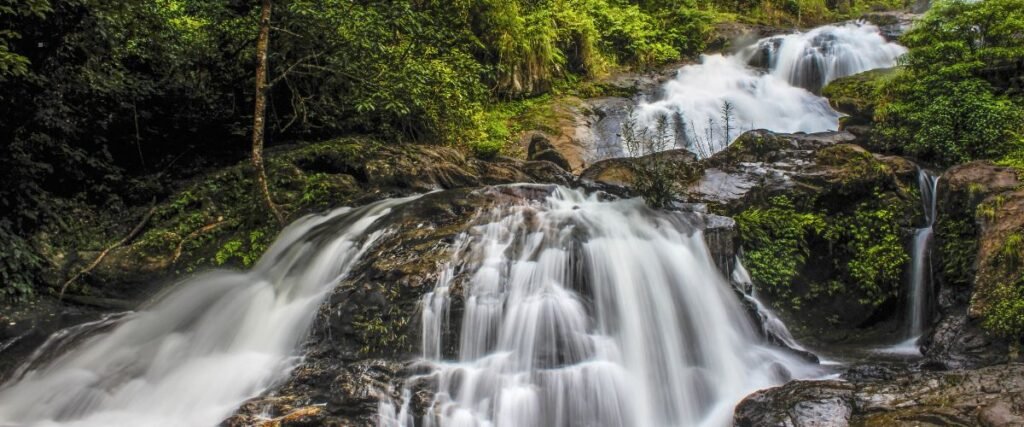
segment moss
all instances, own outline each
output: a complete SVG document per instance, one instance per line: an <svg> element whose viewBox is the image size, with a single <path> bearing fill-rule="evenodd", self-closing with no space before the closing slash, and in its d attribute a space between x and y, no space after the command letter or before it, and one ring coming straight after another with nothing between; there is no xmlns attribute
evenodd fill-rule
<svg viewBox="0 0 1024 427"><path fill-rule="evenodd" d="M985 312L983 326L990 331L999 335L1010 337L1019 337L1024 336L1024 278L1019 278L1015 281L999 284L993 292L991 305Z"/></svg>
<svg viewBox="0 0 1024 427"><path fill-rule="evenodd" d="M847 144L840 144L820 150L817 154L818 164L833 168L838 172L834 174L833 183L837 184L840 195L849 195L871 194L880 189L886 183L894 180L887 179L891 173L890 168L884 163L878 160L870 153L858 146Z"/></svg>
<svg viewBox="0 0 1024 427"><path fill-rule="evenodd" d="M872 123L876 107L880 101L880 88L894 75L894 69L879 69L837 79L827 85L822 91L822 95L827 98L833 107L849 116L843 119L843 125L863 125Z"/></svg>

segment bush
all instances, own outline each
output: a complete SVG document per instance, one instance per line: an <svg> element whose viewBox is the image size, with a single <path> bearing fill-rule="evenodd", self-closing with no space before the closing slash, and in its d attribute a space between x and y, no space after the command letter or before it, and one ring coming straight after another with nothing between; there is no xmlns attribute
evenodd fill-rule
<svg viewBox="0 0 1024 427"><path fill-rule="evenodd" d="M876 114L878 135L887 147L944 164L951 164L985 158L999 158L1021 148L1024 123L1023 103L1019 95L1012 95L1002 69L1024 61L1024 44L1019 39L1024 30L1024 0L990 0L979 2L953 1L939 2L900 39L911 50L903 59L898 74L880 89L884 98Z"/></svg>
<svg viewBox="0 0 1024 427"><path fill-rule="evenodd" d="M808 236L822 233L826 226L824 218L819 214L798 212L789 198L779 196L771 199L767 208L754 208L746 210L735 217L745 250L744 261L755 283L765 286L769 293L783 299L790 299L794 297L791 286L809 255Z"/></svg>

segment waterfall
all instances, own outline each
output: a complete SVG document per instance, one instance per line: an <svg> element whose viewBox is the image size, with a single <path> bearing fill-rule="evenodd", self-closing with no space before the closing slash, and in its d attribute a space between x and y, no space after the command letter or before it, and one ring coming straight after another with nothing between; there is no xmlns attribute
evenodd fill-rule
<svg viewBox="0 0 1024 427"><path fill-rule="evenodd" d="M650 210L640 199L608 201L567 188L518 185L499 189L522 194L515 202L482 213L458 241L448 264L443 266L434 290L422 299L422 359L416 363L418 373L407 381L401 402L381 401L379 425L387 427L510 426L717 426L730 424L734 405L748 393L798 377L816 376L818 367L761 340L727 279L718 271L703 240L700 215ZM420 406L424 390L431 391L425 408ZM529 197L540 189L549 193L543 197Z"/></svg>
<svg viewBox="0 0 1024 427"><path fill-rule="evenodd" d="M871 24L858 22L820 27L804 33L800 32L766 38L740 53L749 63L766 66L771 74L793 85L817 93L830 82L838 78L874 69L892 67L898 58L908 51L905 47L887 41L881 34L879 28Z"/></svg>
<svg viewBox="0 0 1024 427"><path fill-rule="evenodd" d="M83 339L68 352L50 361L31 362L0 390L0 425L35 426L192 426L217 425L246 400L287 375L296 362L295 351L308 332L321 301L372 244L386 232L374 223L408 198L384 201L356 209L341 208L323 216L307 216L288 226L250 272L211 272L183 282L148 307L118 318L106 318L83 327L104 326L110 330ZM82 327L54 335L43 348L59 348L67 336L81 336Z"/></svg>
<svg viewBox="0 0 1024 427"><path fill-rule="evenodd" d="M915 340L923 334L926 324L931 296L932 278L932 266L930 252L933 230L936 219L937 188L939 177L924 169L919 169L918 180L925 219L925 226L915 231L912 251L910 285L908 312L908 327L907 336L911 339Z"/></svg>
<svg viewBox="0 0 1024 427"><path fill-rule="evenodd" d="M827 83L837 78L873 69L894 66L898 57L907 51L904 47L886 41L874 25L859 22L820 27L808 32L765 38L735 54L702 56L700 63L681 67L675 78L665 83L656 98L641 101L635 111L638 123L653 128L659 117L667 120L679 148L687 148L705 158L724 148L745 130L766 129L777 132L817 132L837 129L840 115L830 107L827 100L815 94ZM726 127L723 109L727 102L731 107L729 123Z"/></svg>
<svg viewBox="0 0 1024 427"><path fill-rule="evenodd" d="M735 261L732 277L733 282L739 287L745 299L752 304L760 320L762 332L765 336L775 340L781 345L799 352L810 352L798 343L782 320L768 306L761 302L757 295L756 288L748 272L738 258Z"/></svg>

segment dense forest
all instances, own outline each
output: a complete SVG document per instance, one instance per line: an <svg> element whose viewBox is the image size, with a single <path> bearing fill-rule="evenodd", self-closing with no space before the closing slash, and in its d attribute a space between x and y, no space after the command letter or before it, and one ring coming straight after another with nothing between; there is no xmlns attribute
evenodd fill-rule
<svg viewBox="0 0 1024 427"><path fill-rule="evenodd" d="M955 425L1024 423L1022 351L1024 344L1024 0L0 0L0 423L83 421L97 426L151 419L222 425L374 425L392 427L439 425L810 425L830 417L868 426L941 419ZM208 410L184 414L118 400L133 391ZM237 387L212 397L208 380ZM137 370L155 376L130 387Z"/></svg>

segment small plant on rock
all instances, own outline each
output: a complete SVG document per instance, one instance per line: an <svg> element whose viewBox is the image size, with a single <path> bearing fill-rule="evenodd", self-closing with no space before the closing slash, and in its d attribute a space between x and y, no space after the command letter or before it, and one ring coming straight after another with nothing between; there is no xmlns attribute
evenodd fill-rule
<svg viewBox="0 0 1024 427"><path fill-rule="evenodd" d="M663 116L659 117L654 128L638 127L633 111L629 111L626 119L622 125L622 140L627 153L635 159L629 163L632 174L631 179L633 187L644 199L646 203L652 207L661 208L667 207L671 202L675 194L674 183L676 168L669 155L661 153L674 147L674 138L670 132L667 118Z"/></svg>

